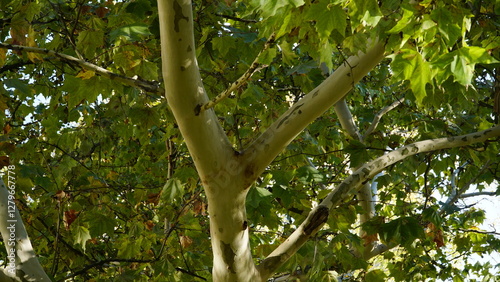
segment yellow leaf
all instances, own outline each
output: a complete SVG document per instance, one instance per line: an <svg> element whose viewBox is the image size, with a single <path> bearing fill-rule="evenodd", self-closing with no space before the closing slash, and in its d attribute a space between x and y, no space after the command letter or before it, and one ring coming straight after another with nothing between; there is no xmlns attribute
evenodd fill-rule
<svg viewBox="0 0 500 282"><path fill-rule="evenodd" d="M95 72L93 71L87 70L83 70L81 71L80 71L76 77L84 79L89 79L93 77L94 75L95 77Z"/></svg>

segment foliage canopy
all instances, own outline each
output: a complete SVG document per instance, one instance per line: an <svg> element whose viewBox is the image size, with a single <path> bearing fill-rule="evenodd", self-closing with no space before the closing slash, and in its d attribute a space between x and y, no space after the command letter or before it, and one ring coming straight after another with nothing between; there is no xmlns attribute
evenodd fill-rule
<svg viewBox="0 0 500 282"><path fill-rule="evenodd" d="M0 0L0 123L3 128L0 149L17 168L17 204L42 266L57 282L65 279L103 281L186 281L211 279L212 256L206 198L192 159L163 93L158 10L156 1L40 1ZM342 125L333 107L311 123L267 168L248 192L246 205L253 259L262 260L288 237L314 206L357 167L396 148L426 139L461 135L493 127L498 122L500 87L500 46L499 31L500 2L476 0L410 1L359 0L341 1L322 0L218 1L205 0L192 3L196 53L203 84L210 98L214 98L244 76L227 97L212 107L235 150L242 151L296 102L330 76L349 57L366 51L368 41L384 42L387 57L355 86L345 100L362 139L355 139ZM458 282L471 275L487 277L494 266L475 262L469 257L474 253L486 256L500 250L500 234L478 228L486 216L479 206L465 206L461 200L472 191L498 197L500 173L498 138L483 143L416 155L388 168L376 178L375 216L363 223L364 237L358 233L363 212L356 195L350 195L332 211L325 226L280 268L279 272L306 275L313 281L323 281L334 272L354 280L383 281L389 276L398 281L452 278ZM374 239L394 247L369 260L353 255ZM393 103L398 103L385 113L380 111Z"/></svg>

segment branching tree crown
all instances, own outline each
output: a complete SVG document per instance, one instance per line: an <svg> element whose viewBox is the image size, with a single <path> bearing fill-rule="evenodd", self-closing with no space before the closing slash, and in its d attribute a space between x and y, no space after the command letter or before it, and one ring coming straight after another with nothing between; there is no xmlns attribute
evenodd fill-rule
<svg viewBox="0 0 500 282"><path fill-rule="evenodd" d="M498 231L480 227L486 216L480 205L464 205L465 197L498 197L500 174L499 141L500 85L500 43L498 32L500 5L491 1L324 0L220 1L157 0L109 1L0 0L0 16L0 164L4 176L0 186L0 227L1 281L262 281L351 279L357 281L464 280L471 277L493 277L496 270L490 262L476 263L472 254L487 256L500 250Z"/></svg>

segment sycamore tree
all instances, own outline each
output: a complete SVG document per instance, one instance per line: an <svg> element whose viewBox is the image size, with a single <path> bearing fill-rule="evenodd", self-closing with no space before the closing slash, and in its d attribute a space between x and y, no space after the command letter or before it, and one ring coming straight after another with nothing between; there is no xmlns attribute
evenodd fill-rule
<svg viewBox="0 0 500 282"><path fill-rule="evenodd" d="M474 253L486 257L500 250L499 233L492 227L480 227L487 215L477 203L481 198L499 196L500 165L498 116L500 103L499 2L478 0L352 0L190 1L186 0L82 1L41 0L37 1L0 0L0 122L3 132L0 143L3 180L0 184L1 281L228 281L361 280L372 281L447 280L460 281L472 277L487 279L496 272L494 262L473 260ZM464 198L473 198L473 204L464 204Z"/></svg>

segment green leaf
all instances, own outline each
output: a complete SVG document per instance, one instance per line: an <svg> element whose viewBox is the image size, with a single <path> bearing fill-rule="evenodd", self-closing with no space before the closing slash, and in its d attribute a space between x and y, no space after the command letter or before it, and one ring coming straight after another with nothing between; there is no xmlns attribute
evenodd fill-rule
<svg viewBox="0 0 500 282"><path fill-rule="evenodd" d="M138 66L134 69L136 74L142 79L147 80L158 80L158 76L159 70L158 65L155 63L143 60Z"/></svg>
<svg viewBox="0 0 500 282"><path fill-rule="evenodd" d="M260 0L259 8L261 12L261 16L265 19L275 15L278 9L287 5L290 0Z"/></svg>
<svg viewBox="0 0 500 282"><path fill-rule="evenodd" d="M87 218L91 219L89 228L89 233L94 237L100 236L104 234L110 234L114 232L114 228L116 227L116 221L112 218L109 217L108 214L102 213L93 213Z"/></svg>
<svg viewBox="0 0 500 282"><path fill-rule="evenodd" d="M315 27L316 30L320 36L320 38L328 38L333 30L337 30L342 36L345 36L345 32L347 25L347 16L344 10L340 5L335 5L331 4L329 0L322 0L310 6L306 15L306 19L311 20L316 22Z"/></svg>
<svg viewBox="0 0 500 282"><path fill-rule="evenodd" d="M297 56L293 50L292 45L286 41L284 41L279 44L282 56L283 61L287 64L290 65L292 65L297 57Z"/></svg>
<svg viewBox="0 0 500 282"><path fill-rule="evenodd" d="M432 75L430 65L427 61L425 61L421 54L414 50L408 49L403 49L401 54L396 55L392 65L397 76L403 74L404 79L408 80L417 102L417 104L421 105L423 100L427 95L426 90L426 85L432 82Z"/></svg>
<svg viewBox="0 0 500 282"><path fill-rule="evenodd" d="M116 29L110 32L110 42L114 42L120 38L121 37L125 37L123 38L127 41L138 41L142 40L143 37L151 35L148 25L140 23L137 23L133 24L127 25Z"/></svg>
<svg viewBox="0 0 500 282"><path fill-rule="evenodd" d="M431 12L431 18L437 23L438 29L444 40L446 44L450 44L457 41L461 34L461 30L460 26L456 23L454 18L451 12L448 8L444 7L439 8L435 9Z"/></svg>
<svg viewBox="0 0 500 282"><path fill-rule="evenodd" d="M288 0L290 4L291 4L295 7L299 7L304 5L305 4L304 0Z"/></svg>
<svg viewBox="0 0 500 282"><path fill-rule="evenodd" d="M409 27L411 22L415 20L414 13L414 11L409 9L409 8L404 6L400 8L403 12L402 18L397 21L396 25L389 30L388 33L396 33L400 32L406 28Z"/></svg>
<svg viewBox="0 0 500 282"><path fill-rule="evenodd" d="M76 244L80 244L84 252L85 252L86 248L86 244L87 240L91 239L90 233L89 231L86 227L82 226L76 226L76 227L71 230L73 230L73 234L74 240Z"/></svg>
<svg viewBox="0 0 500 282"><path fill-rule="evenodd" d="M77 42L77 48L84 53L87 58L92 58L95 56L96 50L104 45L104 32L101 30L85 30L78 33Z"/></svg>
<svg viewBox="0 0 500 282"><path fill-rule="evenodd" d="M463 85L470 85L472 81L474 72L474 65L469 64L464 56L457 55L455 56L454 56L453 60L450 65L451 70L454 75L456 81Z"/></svg>
<svg viewBox="0 0 500 282"><path fill-rule="evenodd" d="M179 179L173 178L168 180L167 181L163 188L161 196L161 199L167 203L173 203L176 198L180 196L183 191L183 186Z"/></svg>
<svg viewBox="0 0 500 282"><path fill-rule="evenodd" d="M258 61L260 63L266 65L270 64L274 59L277 55L277 49L273 47L274 48L269 48L266 50L259 56Z"/></svg>
<svg viewBox="0 0 500 282"><path fill-rule="evenodd" d="M254 208L258 208L261 202L262 201L266 198L272 196L271 192L264 188L259 187L255 187L255 189L251 188L247 196L247 204Z"/></svg>
<svg viewBox="0 0 500 282"><path fill-rule="evenodd" d="M372 26L373 27L377 25L383 15L380 9L376 0L355 0L350 2L349 7L350 8L349 13L352 18L352 22L356 21L353 25L353 30L357 29L359 24L364 25Z"/></svg>
<svg viewBox="0 0 500 282"><path fill-rule="evenodd" d="M376 269L377 270L373 270L367 273L364 279L364 281L377 282L382 282L386 281L386 275L382 270Z"/></svg>
<svg viewBox="0 0 500 282"><path fill-rule="evenodd" d="M18 79L7 79L3 80L3 82L7 87L16 89L18 91L22 94L24 94L20 97L23 99L30 96L33 94L33 90L26 84L22 81Z"/></svg>

